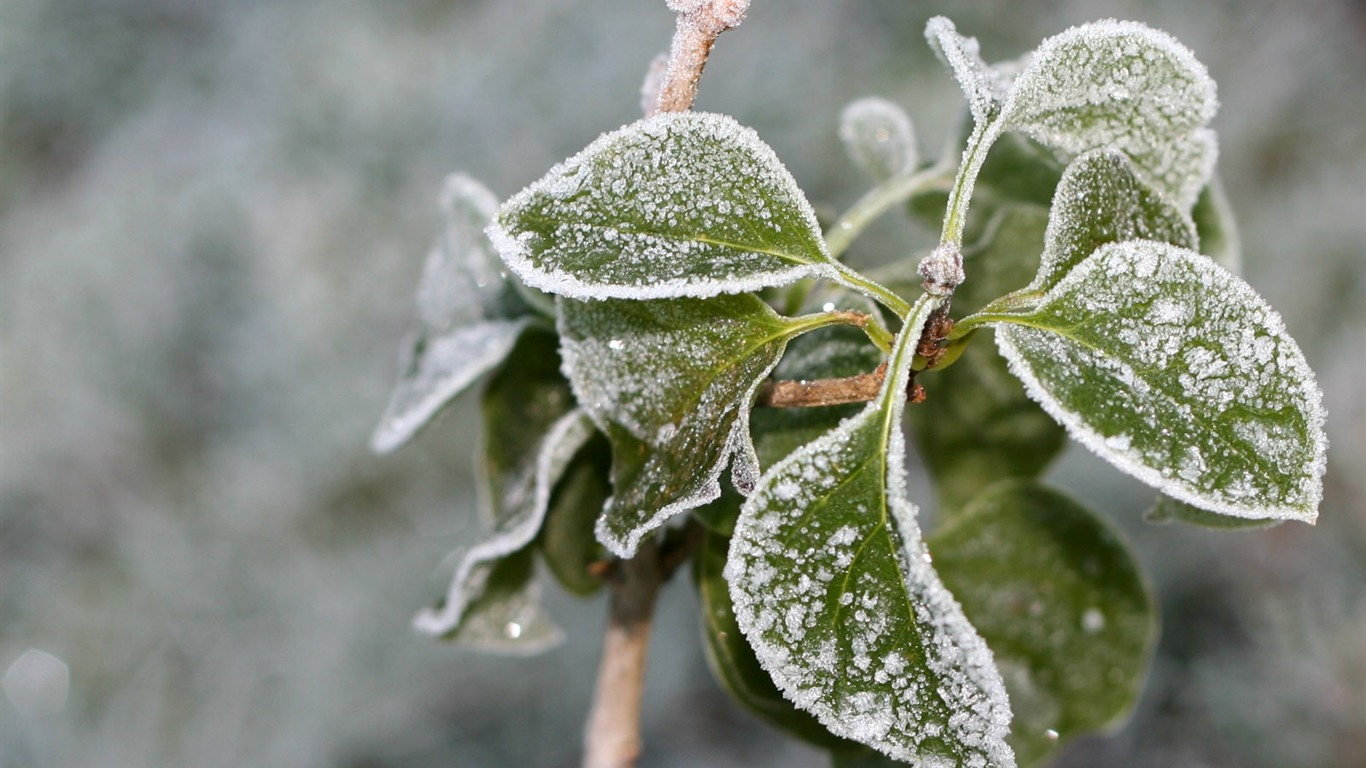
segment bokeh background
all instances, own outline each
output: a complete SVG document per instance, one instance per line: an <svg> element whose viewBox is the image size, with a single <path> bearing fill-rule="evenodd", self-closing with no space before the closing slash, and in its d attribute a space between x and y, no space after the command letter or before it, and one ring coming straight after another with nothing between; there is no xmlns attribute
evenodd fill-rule
<svg viewBox="0 0 1366 768"><path fill-rule="evenodd" d="M475 538L470 450L476 429L468 396L406 450L378 459L364 445L386 397L422 260L440 221L435 200L445 173L464 169L506 197L598 135L638 117L638 89L646 63L667 44L673 19L658 0L0 0L0 766L574 766L604 620L604 601L548 596L569 641L546 656L508 661L451 649L410 633L409 616L443 589L450 552ZM755 0L748 22L719 41L697 106L736 115L770 142L823 213L838 211L862 190L834 135L840 106L856 96L882 94L911 112L926 152L938 152L961 101L922 40L925 19L946 12L995 59L1014 57L1065 26L1107 16L1136 19L1171 32L1197 52L1220 85L1221 172L1243 228L1245 275L1280 311L1317 371L1330 414L1330 466L1319 525L1222 534L1141 523L1152 493L1082 452L1070 450L1051 474L1124 527L1160 594L1165 635L1136 716L1112 737L1078 742L1060 760L1064 766L1366 766L1366 29L1366 5L1346 0L971 2L868 0ZM678 582L665 593L651 661L643 766L820 766L822 755L786 739L727 701L704 670L691 594ZM896 221L878 227L849 257L863 264L925 244L929 236Z"/></svg>

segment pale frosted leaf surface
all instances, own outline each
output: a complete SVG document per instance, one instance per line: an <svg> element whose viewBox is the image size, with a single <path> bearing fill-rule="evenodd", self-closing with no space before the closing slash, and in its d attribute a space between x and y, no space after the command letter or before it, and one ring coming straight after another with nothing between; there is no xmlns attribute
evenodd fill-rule
<svg viewBox="0 0 1366 768"><path fill-rule="evenodd" d="M885 99L868 96L849 103L841 112L839 135L847 153L857 166L878 183L897 175L913 172L919 163L919 153L911 120L899 106Z"/></svg>
<svg viewBox="0 0 1366 768"><path fill-rule="evenodd" d="M964 36L958 33L953 22L943 16L935 16L928 21L925 32L927 40L938 57L949 67L965 96L975 123L983 125L1000 110L1009 86L1008 78L985 63L980 54L980 47L976 38Z"/></svg>
<svg viewBox="0 0 1366 768"><path fill-rule="evenodd" d="M660 299L748 292L809 277L834 277L836 268L826 251L815 214L788 171L755 132L722 115L688 112L661 114L603 136L504 204L489 233L506 263L530 286L572 298Z"/></svg>
<svg viewBox="0 0 1366 768"><path fill-rule="evenodd" d="M1195 250L1198 246L1195 227L1189 216L1139 178L1126 155L1115 150L1095 150L1080 156L1069 165L1056 190L1039 271L1029 288L1040 291L1047 290L1101 246L1107 243L1138 239L1164 242Z"/></svg>
<svg viewBox="0 0 1366 768"><path fill-rule="evenodd" d="M427 257L417 295L417 327L404 341L399 380L371 441L372 450L385 454L406 442L453 397L505 358L528 321L527 311L503 271L503 266L483 231L497 210L497 201L489 191L472 178L457 174L448 178L441 198L446 226Z"/></svg>
<svg viewBox="0 0 1366 768"><path fill-rule="evenodd" d="M514 569L502 564L510 558L529 557L533 550L527 546L536 536L544 520L554 486L575 454L593 434L593 423L580 409L566 414L554 423L527 460L510 472L509 482L501 483L502 497L492 503L497 516L487 537L463 554L444 598L436 607L422 611L414 618L414 627L421 633L439 637L458 637L463 626L472 621L497 629L507 624L480 618L483 606L489 606L495 618L518 612L532 612L534 586L528 574L516 589L495 578L500 569ZM502 584L500 593L484 600L492 585Z"/></svg>
<svg viewBox="0 0 1366 768"><path fill-rule="evenodd" d="M1130 241L1106 245L1079 265L1031 307L996 316L998 346L1031 395L1078 440L1114 465L1170 496L1208 510L1238 517L1315 520L1321 495L1326 449L1320 391L1302 353L1286 332L1280 318L1251 287L1204 256L1164 243Z"/></svg>
<svg viewBox="0 0 1366 768"><path fill-rule="evenodd" d="M737 622L781 692L837 735L864 743L892 757L935 765L1014 766L1013 755L1004 741L1010 722L1009 704L990 652L932 569L905 487L904 444L899 426L914 343L927 316L922 309L895 350L882 396L840 427L789 455L767 472L737 521L726 570Z"/></svg>
<svg viewBox="0 0 1366 768"><path fill-rule="evenodd" d="M1206 69L1189 50L1171 36L1138 23L1107 20L1072 28L1043 42L1016 80L1002 112L1007 128L1019 130L1047 145L1075 155L1094 148L1112 147L1126 152L1147 176L1181 206L1189 208L1212 174L1216 151L1214 134L1207 127L1217 107L1215 87Z"/></svg>
<svg viewBox="0 0 1366 768"><path fill-rule="evenodd" d="M1067 496L1033 480L1007 480L979 494L960 515L934 532L929 541L937 571L995 655L1015 712L1010 741L1021 765L1038 765L1055 749L1081 734L1102 729L1123 717L1132 707L1142 689L1148 662L1156 640L1157 612L1136 561L1119 535L1096 515Z"/></svg>
<svg viewBox="0 0 1366 768"><path fill-rule="evenodd" d="M561 298L559 323L565 372L579 401L613 443L613 494L597 524L598 539L616 554L630 557L643 537L671 517L715 499L720 493L719 476L731 459L747 465L744 475L758 476L747 424L757 387L777 363L789 339L799 328L751 294L700 299L581 302Z"/></svg>

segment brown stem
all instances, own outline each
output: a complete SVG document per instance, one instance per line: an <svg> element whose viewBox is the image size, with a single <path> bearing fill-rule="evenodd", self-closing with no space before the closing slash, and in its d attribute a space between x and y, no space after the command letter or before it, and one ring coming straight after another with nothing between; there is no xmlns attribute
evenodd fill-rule
<svg viewBox="0 0 1366 768"><path fill-rule="evenodd" d="M762 407L780 407L784 408L825 406L870 401L876 397L881 388L886 372L886 364L882 363L874 372L849 377L806 381L771 380L763 383L759 389L756 405Z"/></svg>
<svg viewBox="0 0 1366 768"><path fill-rule="evenodd" d="M584 768L631 768L641 752L640 712L653 610L659 590L666 577L661 561L660 547L653 539L646 539L633 559L617 562L612 570L610 615L591 713L586 726Z"/></svg>

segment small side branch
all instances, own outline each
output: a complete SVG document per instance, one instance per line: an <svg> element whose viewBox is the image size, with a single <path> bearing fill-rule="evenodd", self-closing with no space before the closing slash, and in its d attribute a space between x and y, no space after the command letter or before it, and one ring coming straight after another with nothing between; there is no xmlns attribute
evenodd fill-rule
<svg viewBox="0 0 1366 768"><path fill-rule="evenodd" d="M685 111L691 108L696 96L698 83L712 47L720 33L738 26L744 20L750 0L667 0L667 6L678 14L676 29L662 83L659 88L657 100L650 114Z"/></svg>
<svg viewBox="0 0 1366 768"><path fill-rule="evenodd" d="M759 389L756 404L761 407L815 407L872 401L880 391L886 372L885 362L872 372L849 377L808 381L794 381L774 380L766 381Z"/></svg>

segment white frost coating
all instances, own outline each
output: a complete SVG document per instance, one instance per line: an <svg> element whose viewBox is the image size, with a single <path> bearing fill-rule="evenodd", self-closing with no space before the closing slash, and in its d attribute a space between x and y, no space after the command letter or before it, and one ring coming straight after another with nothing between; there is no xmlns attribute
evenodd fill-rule
<svg viewBox="0 0 1366 768"><path fill-rule="evenodd" d="M850 158L875 181L882 182L894 176L913 172L919 163L919 153L911 120L899 106L885 99L874 97L865 97L852 102L845 106L840 116L839 135Z"/></svg>
<svg viewBox="0 0 1366 768"><path fill-rule="evenodd" d="M413 620L414 629L424 634L440 637L456 631L469 617L466 612L467 607L482 595L490 572L499 559L516 552L531 542L539 531L550 502L551 491L574 456L593 433L593 423L582 410L577 409L561 417L547 432L536 455L534 475L534 493L524 499L526 503L505 510L488 536L465 553L453 576L444 601L440 608L423 610Z"/></svg>
<svg viewBox="0 0 1366 768"><path fill-rule="evenodd" d="M1008 698L990 652L934 572L918 530L915 507L907 500L901 420L910 361L930 306L927 302L907 326L893 356L882 396L857 415L773 465L742 509L725 571L739 626L782 693L836 734L863 742L894 758L924 764L954 764L946 749L964 765L1014 767L1014 755L1005 741L1011 720ZM901 578L884 579L890 565Z"/></svg>
<svg viewBox="0 0 1366 768"><path fill-rule="evenodd" d="M1316 520L1327 450L1321 392L1300 349L1286 333L1280 316L1247 284L1206 257L1164 243L1134 241L1105 245L1061 280L1021 322L997 324L998 347L1029 394L1077 440L1121 470L1170 496L1200 508L1240 518ZM1190 323L1171 324L1163 321L1190 316Z"/></svg>
<svg viewBox="0 0 1366 768"><path fill-rule="evenodd" d="M1045 245L1039 269L1029 288L1036 291L1045 291L1104 243L1139 239L1166 242L1195 250L1199 247L1196 227L1188 214L1139 177L1133 164L1124 153L1111 149L1091 150L1078 157L1067 166L1056 188L1045 234Z"/></svg>
<svg viewBox="0 0 1366 768"><path fill-rule="evenodd" d="M653 299L747 293L805 278L836 278L838 270L826 251L814 211L785 167L755 132L722 115L688 112L660 114L605 135L506 202L487 232L507 265L530 286L575 299Z"/></svg>
<svg viewBox="0 0 1366 768"><path fill-rule="evenodd" d="M754 296L723 296L705 302L689 299L652 302L613 301L593 302L559 301L562 369L578 400L613 443L613 493L596 525L597 538L616 555L631 557L642 538L672 517L712 501L721 494L720 475L730 463L738 489L752 488L759 475L757 456L748 430L748 416L758 387L777 364L795 327Z"/></svg>
<svg viewBox="0 0 1366 768"><path fill-rule="evenodd" d="M1216 85L1191 51L1167 34L1138 23L1106 20L1071 28L1043 42L1016 79L1002 111L1005 124L1065 153L1079 154L1093 148L1110 147L1123 150L1187 211L1211 177L1217 150L1214 133L1207 127L1217 108Z"/></svg>
<svg viewBox="0 0 1366 768"><path fill-rule="evenodd" d="M482 231L497 211L497 200L485 187L463 174L448 177L440 199L447 224L427 258L417 294L418 327L404 342L400 376L371 442L372 451L388 453L409 440L448 401L507 356L527 322L524 307L514 297L498 259Z"/></svg>
<svg viewBox="0 0 1366 768"><path fill-rule="evenodd" d="M1008 79L999 71L986 64L980 54L978 39L959 34L953 22L943 16L935 16L927 22L925 33L926 39L936 54L951 70L966 98L975 123L983 125L1005 99L1009 84Z"/></svg>

